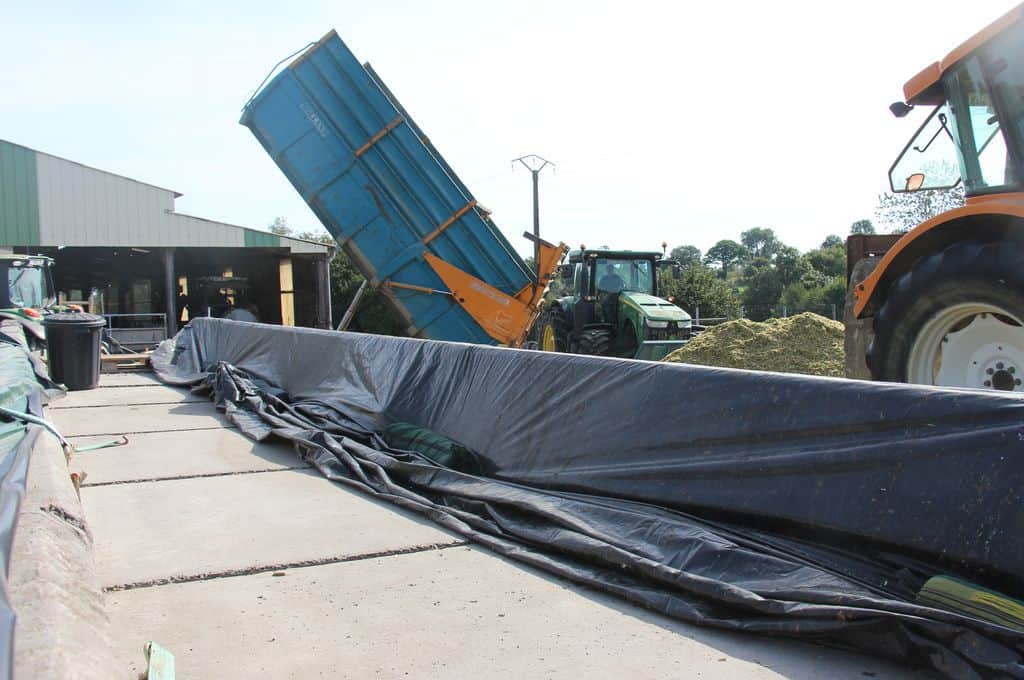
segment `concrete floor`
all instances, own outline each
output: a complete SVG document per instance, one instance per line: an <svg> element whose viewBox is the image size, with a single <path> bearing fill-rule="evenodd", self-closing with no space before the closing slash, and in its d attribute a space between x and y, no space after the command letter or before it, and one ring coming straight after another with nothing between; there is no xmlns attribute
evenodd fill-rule
<svg viewBox="0 0 1024 680"><path fill-rule="evenodd" d="M97 390L71 393L47 412L71 441L84 445L130 432L127 446L77 454L71 465L88 473L80 496L95 540L98 575L106 592L116 651L129 678L142 669L142 644L153 639L174 652L180 678L441 677L730 677L907 677L907 670L861 656L789 641L734 634L688 626L497 557L425 521L323 479L282 443L252 443L231 427L212 407L184 390L158 385L149 375L104 374Z"/></svg>

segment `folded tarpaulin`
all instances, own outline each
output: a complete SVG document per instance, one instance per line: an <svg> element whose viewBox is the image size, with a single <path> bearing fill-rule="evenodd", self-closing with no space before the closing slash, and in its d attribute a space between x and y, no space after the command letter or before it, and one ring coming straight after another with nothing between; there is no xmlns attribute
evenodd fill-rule
<svg viewBox="0 0 1024 680"><path fill-rule="evenodd" d="M930 576L950 574L1020 598L1024 590L1023 498L1024 400L1010 395L564 355L198 318L154 354L152 363L163 381L212 387L220 406L249 436L287 438L328 477L410 508L505 555L607 591L685 621L800 638L882 654L958 677L999 674L1024 677L1024 636L1010 628L915 603L915 594ZM394 423L410 423L457 441L478 455L486 476L446 468L415 452L390 449L379 434Z"/></svg>

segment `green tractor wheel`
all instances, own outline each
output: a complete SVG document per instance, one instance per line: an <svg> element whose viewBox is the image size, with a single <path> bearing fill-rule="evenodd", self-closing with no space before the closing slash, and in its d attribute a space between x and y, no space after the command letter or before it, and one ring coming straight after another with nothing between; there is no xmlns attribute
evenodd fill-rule
<svg viewBox="0 0 1024 680"><path fill-rule="evenodd" d="M542 316L538 343L540 350L550 352L567 352L568 325L560 309L551 308Z"/></svg>

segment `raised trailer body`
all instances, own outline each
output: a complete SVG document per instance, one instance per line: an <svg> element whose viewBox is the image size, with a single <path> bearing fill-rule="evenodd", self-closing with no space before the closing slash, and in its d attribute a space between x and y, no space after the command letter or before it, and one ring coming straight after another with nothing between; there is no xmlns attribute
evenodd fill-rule
<svg viewBox="0 0 1024 680"><path fill-rule="evenodd" d="M409 336L432 339L518 346L523 342L538 313L539 303L565 247L541 242L538 273L531 272L481 206L370 67L361 64L333 30L291 62L253 96L243 111L241 123L250 129L373 288L381 291L406 323Z"/></svg>

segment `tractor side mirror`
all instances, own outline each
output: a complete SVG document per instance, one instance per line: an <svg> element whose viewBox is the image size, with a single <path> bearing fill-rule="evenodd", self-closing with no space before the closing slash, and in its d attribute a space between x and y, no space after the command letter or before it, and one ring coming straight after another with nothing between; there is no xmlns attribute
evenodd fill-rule
<svg viewBox="0 0 1024 680"><path fill-rule="evenodd" d="M558 266L558 274L563 280L570 281L573 277L575 266L574 264L563 264Z"/></svg>
<svg viewBox="0 0 1024 680"><path fill-rule="evenodd" d="M898 101L891 104L889 107L890 112L897 118L902 118L908 115L912 111L914 107L901 101Z"/></svg>
<svg viewBox="0 0 1024 680"><path fill-rule="evenodd" d="M924 184L926 177L924 173L914 173L909 176L906 181L905 190L910 192L919 190Z"/></svg>

